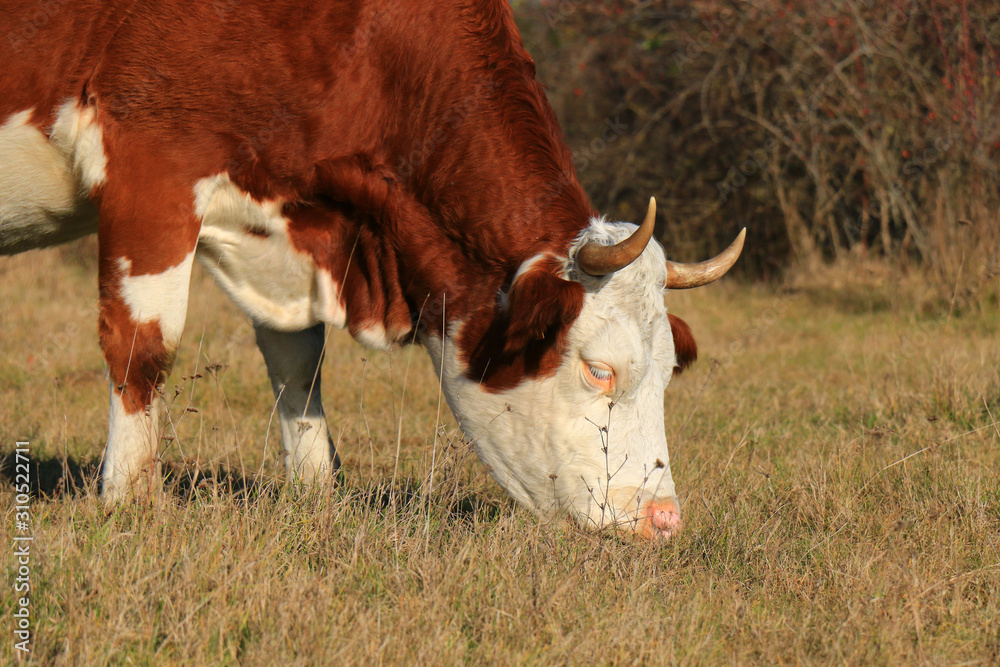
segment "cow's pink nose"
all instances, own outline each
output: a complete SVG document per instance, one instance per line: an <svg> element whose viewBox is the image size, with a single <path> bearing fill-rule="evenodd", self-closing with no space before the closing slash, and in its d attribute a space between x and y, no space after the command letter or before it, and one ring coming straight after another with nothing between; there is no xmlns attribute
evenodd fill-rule
<svg viewBox="0 0 1000 667"><path fill-rule="evenodd" d="M651 539L666 539L676 534L681 529L681 520L679 506L676 497L662 500L652 500L646 504L644 512L646 531Z"/></svg>

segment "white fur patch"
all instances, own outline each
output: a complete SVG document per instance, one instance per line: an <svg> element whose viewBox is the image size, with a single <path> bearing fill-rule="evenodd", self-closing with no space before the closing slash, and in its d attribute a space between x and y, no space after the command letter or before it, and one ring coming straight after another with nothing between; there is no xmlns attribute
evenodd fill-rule
<svg viewBox="0 0 1000 667"><path fill-rule="evenodd" d="M312 304L312 314L317 322L321 321L338 328L346 327L346 311L341 301L338 287L329 271L324 268L317 268L315 282L316 288L316 294Z"/></svg>
<svg viewBox="0 0 1000 667"><path fill-rule="evenodd" d="M158 321L165 346L169 349L176 349L179 344L185 323L189 282L194 255L193 251L187 255L181 263L159 274L130 276L131 262L125 258L119 258L118 267L121 274L120 284L121 296L129 308L132 319L139 323Z"/></svg>
<svg viewBox="0 0 1000 667"><path fill-rule="evenodd" d="M150 484L156 475L159 435L159 417L161 409L161 400L156 396L147 411L129 415L125 410L122 397L112 385L110 395L109 430L102 471L103 479L103 496L106 501L114 502L127 497L131 493L139 494L150 490Z"/></svg>
<svg viewBox="0 0 1000 667"><path fill-rule="evenodd" d="M58 110L51 134L51 140L67 157L85 196L89 196L95 188L103 184L106 180L107 159L105 154L101 128L97 121L96 107L92 106L81 107L75 100L67 100Z"/></svg>
<svg viewBox="0 0 1000 667"><path fill-rule="evenodd" d="M25 110L12 115L0 127L0 254L10 254L33 248L59 244L95 232L97 227L96 211L93 205L80 197L79 186L67 156L53 145L42 132L30 124L32 110Z"/></svg>
<svg viewBox="0 0 1000 667"><path fill-rule="evenodd" d="M200 180L194 188L196 212L202 220L197 256L237 305L256 321L275 329L289 331L300 330L322 321L341 328L346 325L346 311L342 305L338 286L328 271L318 269L309 256L293 249L288 234L288 220L281 214L282 202L258 202L237 187L225 173Z"/></svg>
<svg viewBox="0 0 1000 667"><path fill-rule="evenodd" d="M287 410L278 410L282 433L282 438L286 453L286 473L290 479L297 479L311 481L329 476L332 471L332 461L328 428L325 417L321 414L304 416Z"/></svg>
<svg viewBox="0 0 1000 667"><path fill-rule="evenodd" d="M380 324L375 323L366 326L356 333L352 334L353 338L367 348L382 350L390 350L394 348L388 338L384 327Z"/></svg>

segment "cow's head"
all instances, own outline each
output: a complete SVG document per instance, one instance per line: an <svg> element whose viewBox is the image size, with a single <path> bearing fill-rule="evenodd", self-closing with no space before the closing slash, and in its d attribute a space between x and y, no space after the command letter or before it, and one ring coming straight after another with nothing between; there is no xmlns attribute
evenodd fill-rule
<svg viewBox="0 0 1000 667"><path fill-rule="evenodd" d="M568 511L582 526L600 528L618 524L650 537L668 537L680 527L680 513L671 471L664 425L663 395L671 377L695 360L698 351L687 324L667 312L664 302L665 289L699 286L720 277L734 264L742 249L744 232L718 257L699 264L668 263L659 242L651 241L656 203L651 200L646 220L639 226L594 219L573 245L567 259L542 254L524 262L499 300L498 314L485 323L471 319L454 323L444 339L425 340L442 377L445 396L484 465L517 502L543 513Z"/></svg>

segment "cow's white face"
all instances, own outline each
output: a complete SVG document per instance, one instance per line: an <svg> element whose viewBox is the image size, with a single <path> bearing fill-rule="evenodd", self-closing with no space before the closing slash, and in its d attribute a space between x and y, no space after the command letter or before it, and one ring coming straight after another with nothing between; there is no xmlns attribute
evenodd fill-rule
<svg viewBox="0 0 1000 667"><path fill-rule="evenodd" d="M493 476L517 502L543 513L568 511L583 527L600 528L617 524L654 537L667 537L678 529L680 520L664 430L663 396L676 364L674 341L664 302L664 282L668 275L662 248L653 240L633 264L600 279L569 266L566 277L584 284L584 307L569 329L560 367L552 376L528 380L507 391L488 391L467 376L457 342L463 324L454 325L446 339L424 338L437 368L443 368L443 387L447 400L478 455ZM636 228L632 224L595 221L573 250L588 240L622 240Z"/></svg>

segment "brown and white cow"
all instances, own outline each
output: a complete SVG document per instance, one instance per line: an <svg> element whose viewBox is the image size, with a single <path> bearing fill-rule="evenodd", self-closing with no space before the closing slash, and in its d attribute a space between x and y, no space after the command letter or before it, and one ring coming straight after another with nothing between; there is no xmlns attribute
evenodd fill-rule
<svg viewBox="0 0 1000 667"><path fill-rule="evenodd" d="M2 2L0 17L0 253L9 254L99 234L100 340L110 373L110 426L103 467L103 494L112 501L126 496L155 469L159 439L160 393L183 330L192 262L197 257L253 321L277 401L289 476L306 480L328 479L337 465L315 378L326 325L344 328L366 346L386 348L417 340L426 347L439 371L448 403L491 475L519 502L540 512L565 511L587 527L627 524L643 535L669 536L681 522L664 433L663 392L673 373L695 360L696 346L687 325L664 309L664 288L699 286L722 275L741 253L743 234L718 258L696 265L671 264L652 237L654 203L640 227L597 218L575 177L573 163L504 0L333 0L309 3L289 0L51 0L42 4Z"/></svg>

